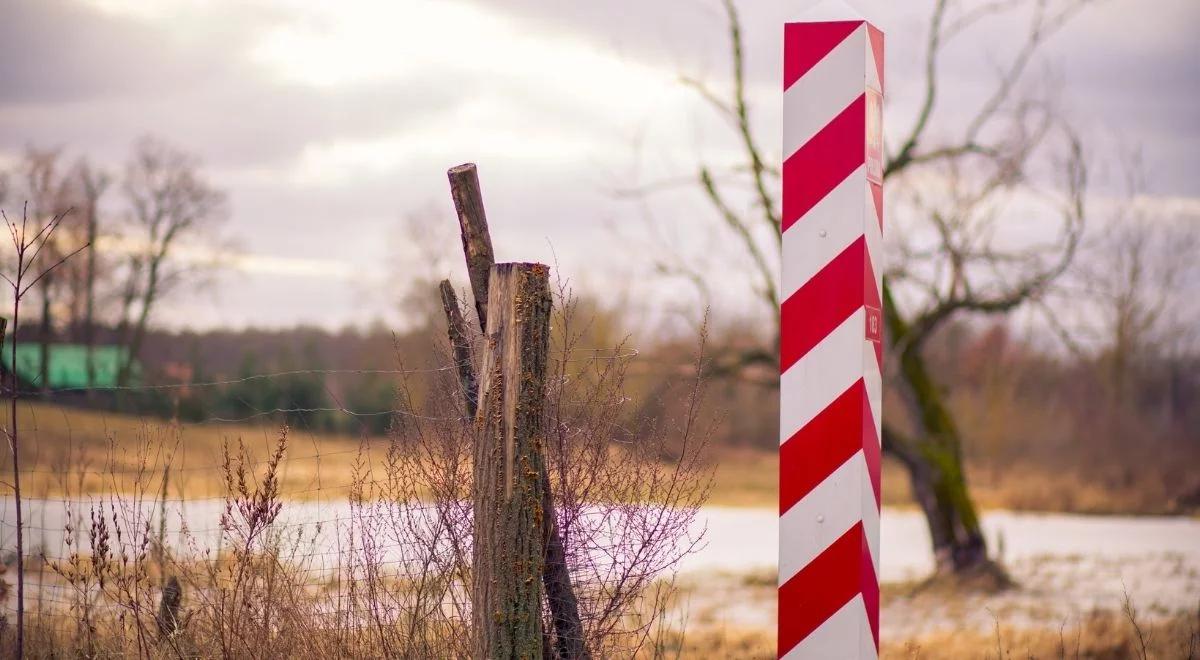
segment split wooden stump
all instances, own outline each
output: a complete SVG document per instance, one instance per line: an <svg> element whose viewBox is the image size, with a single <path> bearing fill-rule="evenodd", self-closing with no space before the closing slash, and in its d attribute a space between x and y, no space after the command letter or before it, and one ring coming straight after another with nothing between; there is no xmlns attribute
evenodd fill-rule
<svg viewBox="0 0 1200 660"><path fill-rule="evenodd" d="M466 415L473 420L473 503L474 525L472 569L473 656L495 660L552 657L575 660L588 658L578 606L557 521L544 450L545 387L552 301L547 265L532 263L495 263L476 167L467 163L449 170L448 175L459 221L468 274L483 339L479 357L473 355L469 329L452 286L445 280L439 286ZM553 625L553 633L542 628L543 594Z"/></svg>

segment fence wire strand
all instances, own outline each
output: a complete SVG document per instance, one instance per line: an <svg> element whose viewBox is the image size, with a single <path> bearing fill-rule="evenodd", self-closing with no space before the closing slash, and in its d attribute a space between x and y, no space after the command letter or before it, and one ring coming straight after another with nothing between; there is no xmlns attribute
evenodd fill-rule
<svg viewBox="0 0 1200 660"><path fill-rule="evenodd" d="M227 548L240 532L236 514L247 499L227 493L187 495L187 474L212 476L201 488L224 484L230 459L188 461L188 451L212 454L221 446L232 455L247 432L269 437L279 428L268 420L292 426L292 441L279 467L280 482L274 491L285 513L269 524L274 544L276 559L291 563L287 573L315 589L327 589L331 580L337 584L321 617L352 622L378 613L355 602L356 584L372 585L381 570L390 570L393 579L413 579L412 547L429 539L401 539L402 529L384 530L383 539L373 535L398 516L395 503L379 500L353 501L350 494L381 485L375 467L381 446L394 440L360 426L357 434L329 431L320 416L462 423L462 416L421 414L408 404L377 410L356 410L337 399L324 379L430 376L454 376L460 364L417 369L296 369L193 382L17 390L20 402L54 406L63 428L44 410L28 409L35 422L22 430L27 462L20 475L43 482L43 494L22 499L27 553L38 561L26 570L26 612L35 616L36 625L67 628L78 624L78 609L95 595L82 594L57 571L90 555L97 516L109 525L110 551L125 554L139 551L129 544L155 536L139 552L179 566L208 566L214 572L229 558ZM227 389L292 378L318 378L335 405L269 406L258 408L244 399L238 400L249 414L212 413L188 420L153 418L91 407L70 407L78 393L105 393L133 397L164 393L177 397L189 391ZM0 546L5 564L18 525L10 521L14 502L8 496L0 513ZM636 357L637 351L578 348L571 353L591 353L587 358L559 358L560 362L620 360ZM257 471L272 461L269 445L236 457L253 482ZM68 440L58 454L37 440L40 434L60 434ZM100 428L71 421L83 415L100 417ZM291 448L311 441L316 450L292 456ZM0 615L11 620L17 609L7 598ZM160 433L158 446L139 438L138 434ZM191 443L200 434L209 434L207 445ZM331 471L341 478L326 478L321 473Z"/></svg>

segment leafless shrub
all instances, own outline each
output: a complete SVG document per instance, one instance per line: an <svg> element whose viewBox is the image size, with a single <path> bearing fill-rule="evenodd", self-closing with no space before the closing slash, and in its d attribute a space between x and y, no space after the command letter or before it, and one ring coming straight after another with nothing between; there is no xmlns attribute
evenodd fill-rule
<svg viewBox="0 0 1200 660"><path fill-rule="evenodd" d="M219 468L226 495L214 505L216 529L193 529L181 509L168 508L166 484L179 438L177 425L144 426L131 445L120 447L111 436L109 458L100 468L112 491L89 505L66 503L64 554L45 558L64 595L61 609L40 613L30 656L52 655L66 649L81 656L198 657L293 657L299 655L371 657L471 657L472 449L477 428L466 414L453 368L403 373L396 390L397 405L390 436L361 440L347 500L336 500L335 516L287 501L281 485L290 436L286 426L257 460L243 440L226 441ZM662 648L679 562L703 542L695 517L710 490L711 474L700 458L714 423L701 420L703 352L664 419L649 421L626 393L625 374L636 352L621 344L605 350L579 344L588 329L565 286L559 291L548 377L544 447L565 558L579 602L586 646L593 657L655 656ZM179 542L168 545L164 517L179 516Z"/></svg>
<svg viewBox="0 0 1200 660"><path fill-rule="evenodd" d="M25 554L20 477L20 455L21 445L17 412L19 395L19 382L16 374L17 354L16 334L20 321L20 313L23 300L34 286L51 276L54 271L89 245L85 244L72 251L59 249L56 234L70 210L55 214L44 221L35 216L31 226L28 204L24 204L20 222L11 221L6 213L0 212L9 232L15 258L11 274L0 274L12 291L12 322L10 330L13 336L11 355L12 373L7 394L10 401L8 425L4 429L12 457L12 488L16 510L16 562L17 602L16 649L18 654L24 653L25 583L24 566ZM48 360L43 349L42 360L44 377ZM3 336L4 322L0 320L0 340Z"/></svg>
<svg viewBox="0 0 1200 660"><path fill-rule="evenodd" d="M708 496L712 476L699 459L711 428L700 422L703 358L699 357L680 420L658 420L630 429L635 420L624 388L626 371L635 353L623 344L603 350L578 345L585 332L569 291L560 286L555 315L547 393L544 449L566 561L576 590L587 648L595 657L634 656L647 645L661 620L671 591L669 579L680 560L698 548L702 535L694 526L698 508ZM356 572L373 577L389 561L402 566L403 583L394 585L376 578L357 582L370 590L359 595L384 646L419 655L465 655L470 648L457 646L469 640L472 509L470 495L472 445L476 429L467 419L452 372L446 372L421 401L407 381L399 387L400 408L408 413L398 418L379 481L360 483L354 518L361 540ZM404 626L381 616L382 612L403 612ZM545 606L546 630L554 629ZM383 545L394 553L386 560Z"/></svg>

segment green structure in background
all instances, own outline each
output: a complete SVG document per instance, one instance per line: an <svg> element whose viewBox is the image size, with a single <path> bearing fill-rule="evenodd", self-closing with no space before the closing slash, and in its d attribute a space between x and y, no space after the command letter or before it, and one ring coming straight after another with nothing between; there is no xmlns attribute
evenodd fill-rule
<svg viewBox="0 0 1200 660"><path fill-rule="evenodd" d="M49 369L47 374L50 389L59 389L116 386L120 369L129 354L126 348L118 346L97 346L92 349L93 381L88 383L88 348L81 344L51 344L48 348ZM41 345L36 343L19 343L16 347L16 373L21 382L33 387L41 387ZM0 362L6 371L13 371L12 343L6 341L0 354ZM129 384L138 384L141 373L140 366L136 362L131 366Z"/></svg>

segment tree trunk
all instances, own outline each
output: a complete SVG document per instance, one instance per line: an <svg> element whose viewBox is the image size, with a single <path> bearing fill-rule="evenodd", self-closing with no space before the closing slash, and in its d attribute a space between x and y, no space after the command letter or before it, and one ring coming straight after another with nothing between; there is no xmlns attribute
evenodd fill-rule
<svg viewBox="0 0 1200 660"><path fill-rule="evenodd" d="M480 370L479 409L475 420L473 578L472 604L475 658L494 660L542 657L541 581L543 568L543 500L545 467L542 452L545 372L547 361L551 300L547 267L540 264L509 264L493 265L488 286L486 346Z"/></svg>
<svg viewBox="0 0 1200 660"><path fill-rule="evenodd" d="M95 305L96 247L98 225L97 210L97 198L99 194L95 185L88 184L87 218L87 237L88 245L86 253L85 276L85 304L83 337L86 348L86 359L87 397L92 400L96 393L91 389L95 383L95 365L94 361L95 337L94 311Z"/></svg>
<svg viewBox="0 0 1200 660"><path fill-rule="evenodd" d="M50 347L52 336L51 290L53 282L53 276L47 273L42 276L41 289L42 298L41 319L39 334L39 374L40 380L39 387L43 394L50 391Z"/></svg>
<svg viewBox="0 0 1200 660"><path fill-rule="evenodd" d="M566 561L565 549L559 529L550 486L548 471L543 463L540 477L542 482L543 536L545 540L545 570L543 574L543 581L555 631L555 657L565 660L587 660L591 657L586 648L582 624L578 609L578 602L574 591Z"/></svg>
<svg viewBox="0 0 1200 660"><path fill-rule="evenodd" d="M976 509L968 491L962 455L961 436L943 400L942 394L933 381L918 348L909 343L909 326L899 315L891 296L890 288L884 284L884 313L892 346L899 346L901 392L917 432L910 438L905 438L890 427L884 428L884 449L899 458L909 471L914 495L927 518L938 572L962 572L987 563L987 548Z"/></svg>
<svg viewBox="0 0 1200 660"><path fill-rule="evenodd" d="M127 344L127 354L120 370L118 378L119 384L123 386L128 385L133 374L133 368L139 355L144 338L151 310L157 299L158 275L160 265L166 256L166 245L160 251L149 263L146 288L142 296L141 305L137 321L133 328L133 333Z"/></svg>

